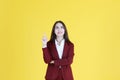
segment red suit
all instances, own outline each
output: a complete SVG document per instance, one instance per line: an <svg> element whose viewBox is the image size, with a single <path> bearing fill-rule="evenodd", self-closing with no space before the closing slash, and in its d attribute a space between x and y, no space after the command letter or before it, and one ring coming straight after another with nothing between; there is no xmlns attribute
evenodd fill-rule
<svg viewBox="0 0 120 80"><path fill-rule="evenodd" d="M47 47L46 48L42 48L43 52L43 56L45 63L49 64L48 65L45 78L47 79L45 80L62 80L58 78L62 77L63 80L74 80L71 67L70 65L72 64L74 55L74 44L70 42L65 42L63 52L62 59L59 59L58 53L55 45L55 42L50 42L50 40L47 44ZM53 59L54 60L54 64L50 64L50 63ZM58 67L61 66L61 68Z"/></svg>

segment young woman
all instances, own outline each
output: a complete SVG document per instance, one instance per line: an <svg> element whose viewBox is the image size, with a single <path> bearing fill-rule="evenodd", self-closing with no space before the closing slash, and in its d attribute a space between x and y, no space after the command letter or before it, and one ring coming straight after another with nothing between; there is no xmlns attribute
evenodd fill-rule
<svg viewBox="0 0 120 80"><path fill-rule="evenodd" d="M74 53L74 44L69 40L67 30L65 24L61 21L56 21L53 26L51 34L51 37L49 41L47 43L47 38L45 35L42 39L42 43L43 45L42 47L44 62L48 64L48 65L45 78L47 80L74 80L72 72L71 65L73 61Z"/></svg>

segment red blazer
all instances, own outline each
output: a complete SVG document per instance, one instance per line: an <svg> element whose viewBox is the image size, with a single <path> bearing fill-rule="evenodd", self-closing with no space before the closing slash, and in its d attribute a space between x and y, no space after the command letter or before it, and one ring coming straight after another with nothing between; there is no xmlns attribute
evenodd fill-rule
<svg viewBox="0 0 120 80"><path fill-rule="evenodd" d="M42 48L43 52L43 56L44 62L48 64L48 65L45 78L49 80L56 80L56 79L59 74L58 75L59 66L61 66L62 72L62 73L64 80L74 80L73 77L72 70L70 65L72 64L74 55L74 44L70 42L65 42L64 48L63 52L62 59L59 59L58 53L55 45L55 42L50 42L50 40L47 44L47 47L46 48ZM50 64L51 60L54 60L54 64Z"/></svg>

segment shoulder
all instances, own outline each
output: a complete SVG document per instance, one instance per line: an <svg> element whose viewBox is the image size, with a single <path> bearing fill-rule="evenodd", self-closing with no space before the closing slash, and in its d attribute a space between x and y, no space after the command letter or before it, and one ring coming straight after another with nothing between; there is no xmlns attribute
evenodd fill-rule
<svg viewBox="0 0 120 80"><path fill-rule="evenodd" d="M70 41L69 42L65 42L70 46L74 46L74 43Z"/></svg>
<svg viewBox="0 0 120 80"><path fill-rule="evenodd" d="M48 41L47 44L49 46L53 44L53 41Z"/></svg>

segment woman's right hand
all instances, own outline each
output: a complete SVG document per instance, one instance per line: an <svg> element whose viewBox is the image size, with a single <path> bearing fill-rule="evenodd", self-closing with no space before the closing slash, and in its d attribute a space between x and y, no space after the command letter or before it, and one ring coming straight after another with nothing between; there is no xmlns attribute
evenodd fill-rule
<svg viewBox="0 0 120 80"><path fill-rule="evenodd" d="M43 48L47 47L47 38L45 34L42 38L42 44L43 46L42 45Z"/></svg>

